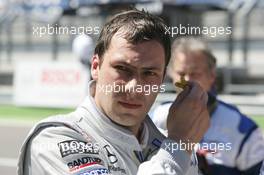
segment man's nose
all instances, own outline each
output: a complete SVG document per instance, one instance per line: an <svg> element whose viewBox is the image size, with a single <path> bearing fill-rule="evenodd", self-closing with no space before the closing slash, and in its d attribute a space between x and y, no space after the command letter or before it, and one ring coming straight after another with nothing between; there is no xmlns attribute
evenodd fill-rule
<svg viewBox="0 0 264 175"><path fill-rule="evenodd" d="M127 82L125 86L125 90L126 92L130 92L130 93L134 92L138 84L138 79L137 78L133 78L131 79Z"/></svg>
<svg viewBox="0 0 264 175"><path fill-rule="evenodd" d="M125 85L125 91L130 98L138 98L138 99L142 97L143 96L145 92L144 91L144 84L143 86L142 82L139 77L136 77L132 79Z"/></svg>

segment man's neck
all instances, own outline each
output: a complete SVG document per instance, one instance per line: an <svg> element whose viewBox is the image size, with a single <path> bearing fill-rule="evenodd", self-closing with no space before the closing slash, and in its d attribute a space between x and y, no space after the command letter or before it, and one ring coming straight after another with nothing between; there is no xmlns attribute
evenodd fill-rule
<svg viewBox="0 0 264 175"><path fill-rule="evenodd" d="M138 125L134 126L124 126L117 123L110 119L112 118L108 117L111 121L111 122L115 123L115 124L120 126L128 130L136 137L139 142L141 141L141 137L143 128L143 124L142 123Z"/></svg>
<svg viewBox="0 0 264 175"><path fill-rule="evenodd" d="M133 136L134 134L140 144L141 141L143 128L143 124L141 123L140 125L131 127L127 127L133 134Z"/></svg>

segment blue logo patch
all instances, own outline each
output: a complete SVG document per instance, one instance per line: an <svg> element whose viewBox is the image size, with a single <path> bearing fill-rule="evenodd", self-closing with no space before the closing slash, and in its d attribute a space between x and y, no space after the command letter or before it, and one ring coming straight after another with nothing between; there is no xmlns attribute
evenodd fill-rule
<svg viewBox="0 0 264 175"><path fill-rule="evenodd" d="M83 172L82 172L77 175L109 175L110 174L109 171L105 168L95 168L97 169L93 169Z"/></svg>

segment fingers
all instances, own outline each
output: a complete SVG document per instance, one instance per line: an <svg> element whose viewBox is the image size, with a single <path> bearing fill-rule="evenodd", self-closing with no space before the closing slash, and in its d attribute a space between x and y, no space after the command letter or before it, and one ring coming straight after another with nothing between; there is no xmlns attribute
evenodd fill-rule
<svg viewBox="0 0 264 175"><path fill-rule="evenodd" d="M191 89L189 96L193 98L194 99L202 99L203 96L205 92L202 88L198 83L192 82L191 85L192 88Z"/></svg>
<svg viewBox="0 0 264 175"><path fill-rule="evenodd" d="M201 98L201 101L203 101L203 103L206 107L207 106L208 98L208 94L205 92L204 92Z"/></svg>
<svg viewBox="0 0 264 175"><path fill-rule="evenodd" d="M193 134L197 135L197 138L201 138L203 137L204 133L208 130L210 123L208 111L205 109L203 110L202 110L200 114L196 117L198 118L194 126L195 129L196 127L196 131ZM200 140L199 139L195 142L200 142Z"/></svg>
<svg viewBox="0 0 264 175"><path fill-rule="evenodd" d="M192 122L190 120L189 132L188 140L191 140L195 143L199 143L203 136L206 131L208 130L209 126L209 119L208 115L207 110L203 110L200 114L196 116Z"/></svg>
<svg viewBox="0 0 264 175"><path fill-rule="evenodd" d="M188 85L184 88L182 92L180 93L179 94L176 99L178 99L174 101L177 103L181 103L183 100L189 93L191 89L191 85L189 82Z"/></svg>
<svg viewBox="0 0 264 175"><path fill-rule="evenodd" d="M207 94L198 83L192 82L188 82L188 84L184 89L177 97L176 103L181 103L186 97L190 98L191 102L192 100L201 101L202 103L203 104L207 104L207 100L208 100Z"/></svg>
<svg viewBox="0 0 264 175"><path fill-rule="evenodd" d="M206 92L196 83L193 82L188 84L188 85L178 96L173 104L170 108L168 117L167 121L168 133L168 137L176 140L189 140L193 143L199 143L202 138L204 134L208 129L210 120L209 119L209 115L207 109L207 104L208 96Z"/></svg>
<svg viewBox="0 0 264 175"><path fill-rule="evenodd" d="M196 114L200 113L204 108L207 108L207 103L208 97L206 92L200 87L198 83L192 82L188 82L188 84L183 91L179 94L174 102L171 107L169 112L172 113L179 108L181 108L181 106L185 106L182 108L187 111L192 110L194 114L195 112ZM192 121L193 119L193 117L187 118Z"/></svg>
<svg viewBox="0 0 264 175"><path fill-rule="evenodd" d="M199 107L203 108L207 106L208 95L207 94L198 83L192 82L191 87L190 93L188 95L186 99L187 99L187 103L193 103L197 105L195 106L201 106Z"/></svg>

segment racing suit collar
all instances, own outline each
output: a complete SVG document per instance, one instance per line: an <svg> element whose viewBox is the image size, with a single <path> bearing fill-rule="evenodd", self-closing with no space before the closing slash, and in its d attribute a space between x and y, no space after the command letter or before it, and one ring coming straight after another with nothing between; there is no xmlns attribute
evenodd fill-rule
<svg viewBox="0 0 264 175"><path fill-rule="evenodd" d="M110 141L113 143L120 144L120 143L126 146L127 147L132 148L135 150L141 151L147 144L148 143L149 133L148 128L146 123L147 121L146 119L144 120L141 131L141 135L140 139L141 143L139 143L137 139L132 133L132 132L125 128L114 123L97 107L94 99L92 95L93 95L96 82L93 80L89 82L88 95L85 99L83 103L79 106L79 110L85 109L85 113L84 118L88 122L92 122L94 127L105 139Z"/></svg>

